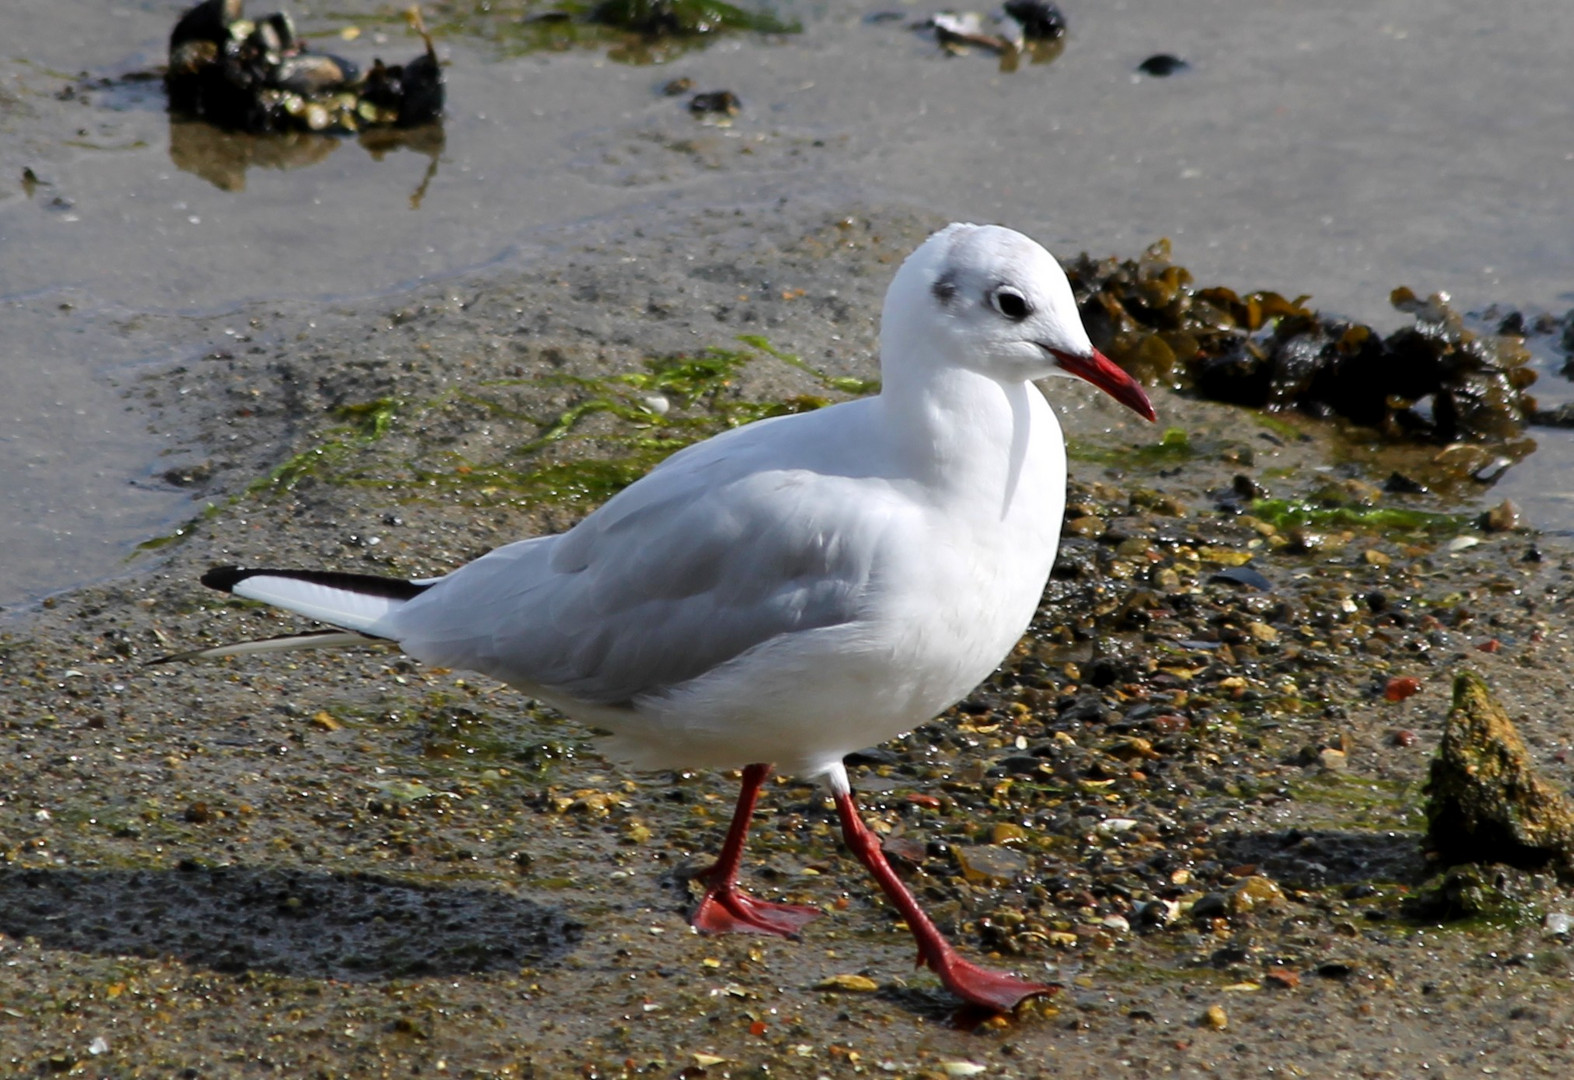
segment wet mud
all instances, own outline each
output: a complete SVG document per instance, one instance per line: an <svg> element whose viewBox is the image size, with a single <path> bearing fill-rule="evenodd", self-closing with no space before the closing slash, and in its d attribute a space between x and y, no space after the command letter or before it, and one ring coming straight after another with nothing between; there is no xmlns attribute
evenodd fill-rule
<svg viewBox="0 0 1574 1080"><path fill-rule="evenodd" d="M841 846L829 800L790 776L767 785L743 876L760 895L824 909L799 941L698 937L686 925L692 878L721 840L737 781L715 774L623 775L595 757L585 731L499 685L372 650L143 667L182 648L292 630L291 617L201 589L196 578L214 563L278 563L414 575L438 573L504 540L566 525L669 450L726 426L864 391L875 376L875 311L894 266L940 218L847 204L697 213L637 232L584 230L546 259L329 311L258 305L194 334L191 362L140 377L130 394L173 448L166 460L193 496L187 524L142 551L127 577L63 594L6 622L0 641L0 1055L17 1075L887 1076L1326 1075L1561 1075L1570 1054L1573 893L1553 875L1486 864L1451 869L1428 842L1425 786L1464 667L1486 679L1546 785L1570 788L1567 613L1574 602L1574 549L1513 522L1482 528L1491 486L1470 476L1445 491L1385 486L1416 447L1352 439L1331 421L1215 403L1159 387L1157 429L1081 389L1051 385L1069 437L1072 479L1060 561L1029 634L990 681L941 719L851 760L866 817L900 870L963 950L1062 989L1006 1018L960 1012L931 975L914 969L908 936ZM1418 894L1461 898L1453 907L1413 903Z"/></svg>

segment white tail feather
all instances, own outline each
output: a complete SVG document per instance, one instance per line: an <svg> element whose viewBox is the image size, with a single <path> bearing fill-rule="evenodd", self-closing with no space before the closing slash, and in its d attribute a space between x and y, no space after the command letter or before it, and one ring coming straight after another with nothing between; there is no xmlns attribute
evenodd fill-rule
<svg viewBox="0 0 1574 1080"><path fill-rule="evenodd" d="M267 603L322 622L347 629L376 634L376 626L385 616L405 603L404 599L355 591L350 589L282 576L256 574L236 583L230 591L235 595Z"/></svg>

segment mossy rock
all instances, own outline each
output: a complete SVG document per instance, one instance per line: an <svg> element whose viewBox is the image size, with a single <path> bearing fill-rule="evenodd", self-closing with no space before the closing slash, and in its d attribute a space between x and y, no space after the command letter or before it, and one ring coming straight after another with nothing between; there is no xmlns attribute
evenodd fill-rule
<svg viewBox="0 0 1574 1080"><path fill-rule="evenodd" d="M1462 671L1456 676L1453 701L1437 756L1432 762L1427 789L1428 844L1446 866L1464 863L1500 863L1526 870L1550 871L1564 878L1574 878L1574 807L1566 796L1535 775L1525 746L1505 711L1492 696L1484 679L1471 671Z"/></svg>

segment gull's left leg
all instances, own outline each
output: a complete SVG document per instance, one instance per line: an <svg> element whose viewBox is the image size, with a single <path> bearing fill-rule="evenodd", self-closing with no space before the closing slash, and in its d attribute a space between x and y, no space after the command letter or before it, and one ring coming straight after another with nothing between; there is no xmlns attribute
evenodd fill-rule
<svg viewBox="0 0 1574 1080"><path fill-rule="evenodd" d="M932 969L952 993L966 1001L1000 1011L1010 1011L1026 998L1054 992L1057 987L1027 981L1016 976L982 967L963 959L939 931L920 907L917 900L886 861L878 841L862 822L844 769L839 765L828 776L842 824L845 842L874 877L891 903L896 906L916 939L920 963Z"/></svg>
<svg viewBox="0 0 1574 1080"><path fill-rule="evenodd" d="M736 883L748 830L761 786L772 770L770 764L755 764L744 768L742 784L734 815L721 852L710 874L708 888L690 919L692 925L704 933L717 934L735 932L795 937L806 923L822 914L818 908L769 902L757 899L742 891Z"/></svg>

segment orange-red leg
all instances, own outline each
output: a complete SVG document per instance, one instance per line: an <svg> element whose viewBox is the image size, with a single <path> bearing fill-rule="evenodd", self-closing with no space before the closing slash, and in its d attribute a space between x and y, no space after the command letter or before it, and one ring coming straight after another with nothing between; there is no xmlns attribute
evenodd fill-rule
<svg viewBox="0 0 1574 1080"><path fill-rule="evenodd" d="M806 923L822 914L817 908L759 900L742 891L736 883L749 826L761 786L772 770L770 764L754 764L743 769L743 781L734 815L720 854L711 872L707 890L691 917L691 924L705 934L746 933L795 937Z"/></svg>
<svg viewBox="0 0 1574 1080"><path fill-rule="evenodd" d="M1010 1011L1028 997L1055 992L1056 988L976 965L962 958L931 921L885 859L879 843L863 823L852 795L844 782L834 786L833 793L842 824L845 842L874 877L889 900L899 911L916 939L920 963L932 969L952 993L966 1001L1000 1011Z"/></svg>

